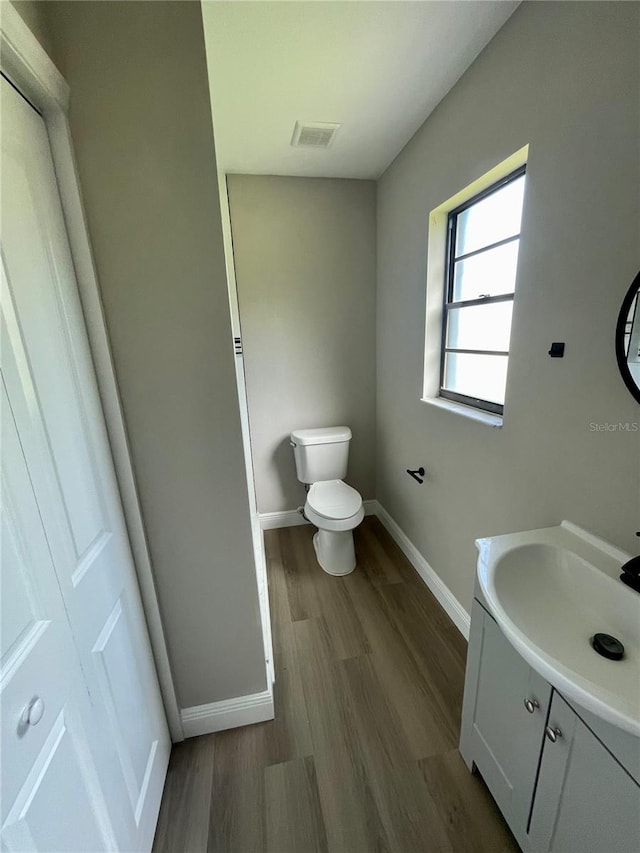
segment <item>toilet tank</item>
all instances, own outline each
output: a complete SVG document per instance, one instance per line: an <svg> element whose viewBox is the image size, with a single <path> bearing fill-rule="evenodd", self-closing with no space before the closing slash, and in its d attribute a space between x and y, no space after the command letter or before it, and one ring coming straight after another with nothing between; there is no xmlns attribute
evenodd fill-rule
<svg viewBox="0 0 640 853"><path fill-rule="evenodd" d="M294 452L298 481L309 484L325 480L342 479L346 476L350 441L352 436L351 431L348 427L334 427L328 428L294 430L290 437Z"/></svg>

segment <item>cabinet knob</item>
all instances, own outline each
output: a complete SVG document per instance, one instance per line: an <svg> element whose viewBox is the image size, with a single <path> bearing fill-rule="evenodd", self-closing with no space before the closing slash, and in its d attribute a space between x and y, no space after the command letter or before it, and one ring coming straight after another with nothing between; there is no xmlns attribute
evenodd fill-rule
<svg viewBox="0 0 640 853"><path fill-rule="evenodd" d="M546 737L554 744L557 740L557 739L562 737L562 731L557 727L554 728L550 726L546 726L545 731Z"/></svg>
<svg viewBox="0 0 640 853"><path fill-rule="evenodd" d="M527 711L532 714L540 707L538 701L534 698L524 698L524 705Z"/></svg>

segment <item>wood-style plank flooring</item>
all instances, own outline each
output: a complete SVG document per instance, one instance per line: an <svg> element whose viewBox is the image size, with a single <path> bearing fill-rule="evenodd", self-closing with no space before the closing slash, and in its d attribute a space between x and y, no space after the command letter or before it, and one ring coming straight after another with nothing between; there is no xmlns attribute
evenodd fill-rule
<svg viewBox="0 0 640 853"><path fill-rule="evenodd" d="M414 853L418 851L498 853L519 850L481 779L469 773L457 751L466 647L464 640L376 518L367 518L355 532L358 568L343 579L328 576L317 565L311 539L315 528L304 525L265 533L276 674L275 693L275 720L186 741L173 747L154 848L157 853L209 851L213 853L306 853L311 850L339 853Z"/></svg>

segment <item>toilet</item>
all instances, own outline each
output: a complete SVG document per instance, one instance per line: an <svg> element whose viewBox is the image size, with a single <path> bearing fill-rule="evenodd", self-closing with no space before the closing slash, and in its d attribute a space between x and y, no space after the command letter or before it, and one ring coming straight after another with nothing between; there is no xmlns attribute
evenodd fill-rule
<svg viewBox="0 0 640 853"><path fill-rule="evenodd" d="M307 497L303 512L304 516L318 529L313 538L313 542L318 562L322 569L330 575L339 576L349 574L356 566L353 532L365 516L361 495L342 480L346 476L351 430L347 427L333 427L328 428L295 430L291 433L290 440L294 450L297 478L307 487Z"/></svg>

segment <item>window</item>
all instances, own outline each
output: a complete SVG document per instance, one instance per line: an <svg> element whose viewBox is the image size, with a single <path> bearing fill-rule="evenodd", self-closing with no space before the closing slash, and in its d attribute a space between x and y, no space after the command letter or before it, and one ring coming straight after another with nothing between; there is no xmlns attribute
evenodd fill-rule
<svg viewBox="0 0 640 853"><path fill-rule="evenodd" d="M636 313L640 319L640 290L632 300L623 328L623 349L624 355L627 360L631 361L631 342L634 325L638 328L640 325L640 320L636 321ZM640 336L639 338L639 346L640 344Z"/></svg>
<svg viewBox="0 0 640 853"><path fill-rule="evenodd" d="M525 165L449 212L448 217L440 380L440 396L450 400L501 415L504 407L512 312L515 286L525 179Z"/></svg>

